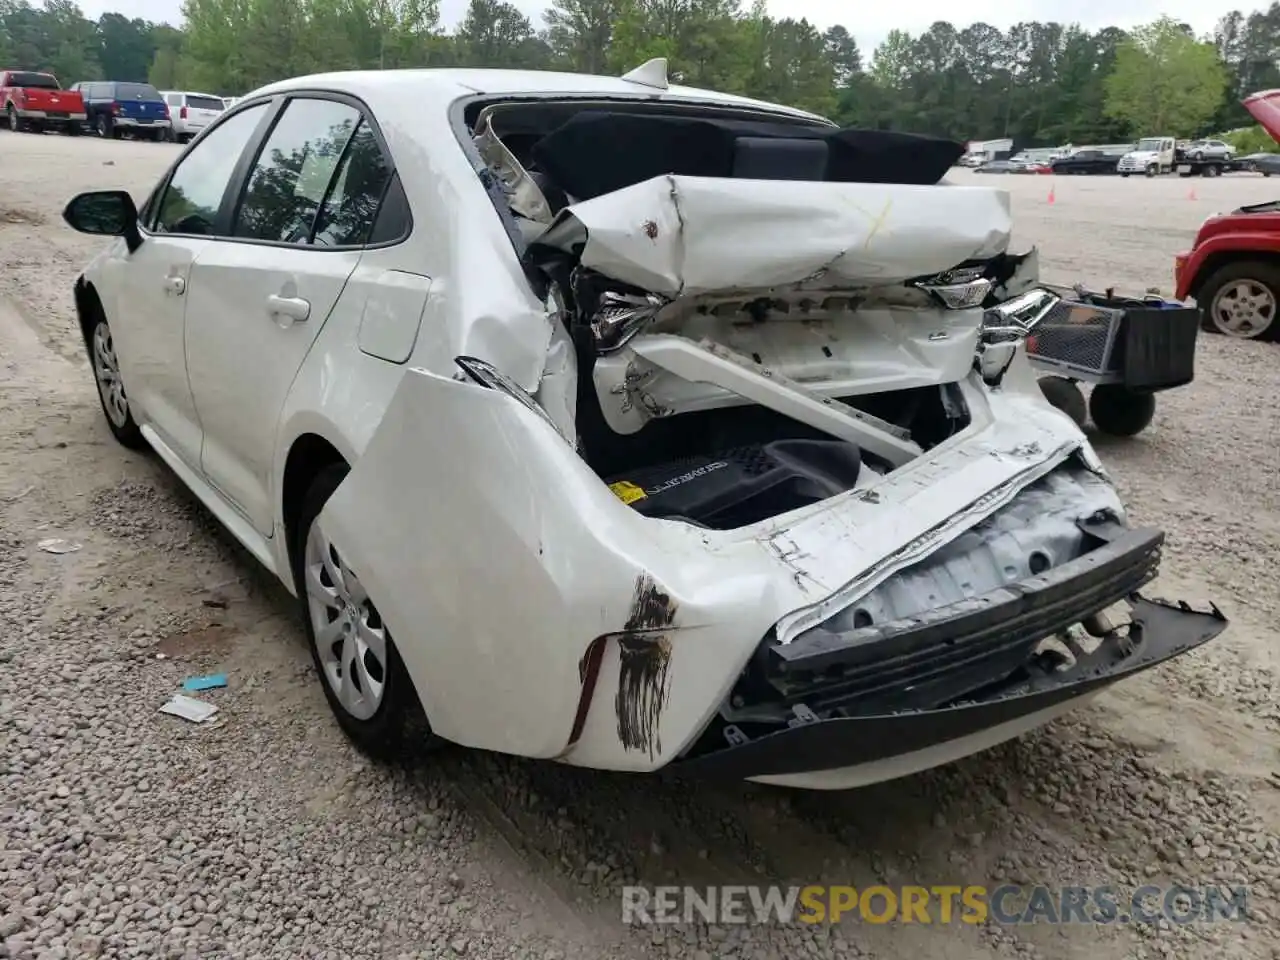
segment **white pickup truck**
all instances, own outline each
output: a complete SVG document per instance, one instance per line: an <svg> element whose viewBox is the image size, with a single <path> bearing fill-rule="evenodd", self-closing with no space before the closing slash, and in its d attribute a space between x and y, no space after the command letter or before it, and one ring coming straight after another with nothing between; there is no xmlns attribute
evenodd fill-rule
<svg viewBox="0 0 1280 960"><path fill-rule="evenodd" d="M1150 137L1140 139L1133 150L1123 155L1117 167L1117 171L1123 178L1135 173L1151 177L1161 174L1173 173L1176 161L1176 139L1171 136L1166 137Z"/></svg>

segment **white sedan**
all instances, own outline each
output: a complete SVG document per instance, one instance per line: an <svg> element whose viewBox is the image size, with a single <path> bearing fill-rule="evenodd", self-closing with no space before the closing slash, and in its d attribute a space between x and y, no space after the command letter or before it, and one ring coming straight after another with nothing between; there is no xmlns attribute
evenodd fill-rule
<svg viewBox="0 0 1280 960"><path fill-rule="evenodd" d="M1121 501L1079 428L1045 403L1017 344L1058 299L1036 285L1034 251L1011 254L1009 199L1000 189L939 184L963 147L931 138L844 129L794 109L668 84L662 60L618 78L517 71L421 70L338 73L279 82L244 97L184 151L139 209L124 191L81 193L63 214L74 229L115 237L76 281L75 300L108 425L123 444L152 447L246 548L296 595L326 695L341 727L370 754L391 756L412 737L614 770L677 770L833 789L901 775L978 751L1045 722L1115 681L1200 645L1224 629L1221 615L1143 599L1135 592L1155 575L1162 533L1127 526ZM1129 598L1129 615L1109 620L1101 611Z"/></svg>

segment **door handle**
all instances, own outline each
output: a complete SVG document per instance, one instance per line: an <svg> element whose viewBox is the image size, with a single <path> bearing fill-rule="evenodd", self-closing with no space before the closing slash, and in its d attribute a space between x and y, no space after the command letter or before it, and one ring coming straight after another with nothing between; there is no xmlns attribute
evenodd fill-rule
<svg viewBox="0 0 1280 960"><path fill-rule="evenodd" d="M185 291L185 279L179 276L166 276L164 283L164 288L166 293L177 295L182 295Z"/></svg>
<svg viewBox="0 0 1280 960"><path fill-rule="evenodd" d="M310 312L310 305L307 300L297 297L284 297L277 295L269 295L266 300L268 312L274 318L284 318L294 322L301 322L308 319Z"/></svg>

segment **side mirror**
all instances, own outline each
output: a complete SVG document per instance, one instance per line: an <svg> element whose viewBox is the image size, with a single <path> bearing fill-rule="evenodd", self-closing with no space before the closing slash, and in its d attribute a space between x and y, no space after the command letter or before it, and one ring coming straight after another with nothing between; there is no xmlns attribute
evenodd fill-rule
<svg viewBox="0 0 1280 960"><path fill-rule="evenodd" d="M74 229L85 234L124 237L131 253L143 242L138 227L138 215L133 199L127 191L108 191L90 191L75 196L65 207L62 215L65 222Z"/></svg>

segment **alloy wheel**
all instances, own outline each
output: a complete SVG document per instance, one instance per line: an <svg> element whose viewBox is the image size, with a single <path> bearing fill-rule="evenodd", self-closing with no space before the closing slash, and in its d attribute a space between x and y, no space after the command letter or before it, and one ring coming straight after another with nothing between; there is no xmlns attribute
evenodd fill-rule
<svg viewBox="0 0 1280 960"><path fill-rule="evenodd" d="M92 360L96 380L105 411L113 425L118 429L124 427L129 417L129 406L120 375L118 361L114 351L113 339L108 325L104 320L95 327L93 338Z"/></svg>
<svg viewBox="0 0 1280 960"><path fill-rule="evenodd" d="M388 635L379 615L361 583L323 529L318 517L308 530L304 559L304 583L315 644L324 677L342 708L355 719L368 720L376 713L382 702L387 680Z"/></svg>
<svg viewBox="0 0 1280 960"><path fill-rule="evenodd" d="M1263 335L1275 322L1277 306L1276 297L1268 287L1257 281L1249 279L1239 279L1226 284L1215 296L1210 306L1209 315L1212 322L1223 334L1246 339L1254 339Z"/></svg>

